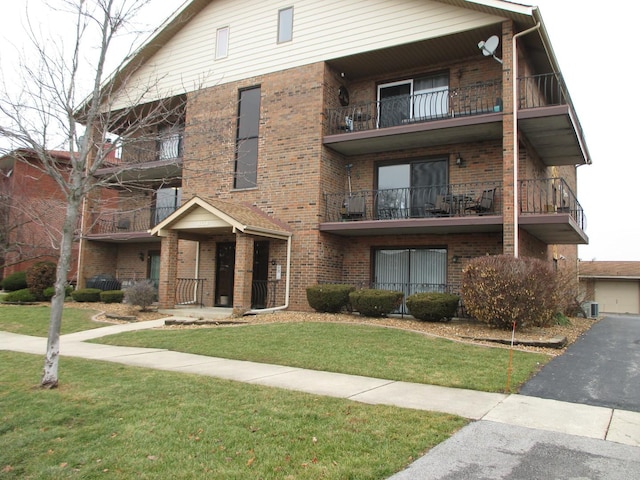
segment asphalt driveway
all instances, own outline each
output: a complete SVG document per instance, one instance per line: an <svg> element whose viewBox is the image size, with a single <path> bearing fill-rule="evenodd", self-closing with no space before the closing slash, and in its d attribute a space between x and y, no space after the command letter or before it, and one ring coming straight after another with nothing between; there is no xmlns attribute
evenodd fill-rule
<svg viewBox="0 0 640 480"><path fill-rule="evenodd" d="M554 359L544 366L540 372L522 387L519 393L524 395L582 404L640 412L640 315L608 315L598 322L578 340L570 346L563 355Z"/></svg>

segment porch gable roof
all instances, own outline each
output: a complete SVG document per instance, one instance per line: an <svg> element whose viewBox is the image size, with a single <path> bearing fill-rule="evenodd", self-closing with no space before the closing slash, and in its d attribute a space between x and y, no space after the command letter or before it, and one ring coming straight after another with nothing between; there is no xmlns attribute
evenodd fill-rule
<svg viewBox="0 0 640 480"><path fill-rule="evenodd" d="M188 231L194 233L200 233L215 234L240 232L252 235L282 239L290 238L292 234L286 227L271 218L254 206L215 199L206 201L199 197L195 196L148 232L152 235L162 237L167 235L170 230Z"/></svg>

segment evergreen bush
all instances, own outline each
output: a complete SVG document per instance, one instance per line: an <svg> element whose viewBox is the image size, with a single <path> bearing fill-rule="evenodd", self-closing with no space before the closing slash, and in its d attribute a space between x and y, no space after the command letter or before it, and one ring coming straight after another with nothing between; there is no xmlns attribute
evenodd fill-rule
<svg viewBox="0 0 640 480"><path fill-rule="evenodd" d="M404 292L374 289L364 289L353 291L349 293L349 298L352 308L363 316L374 317L383 317L397 310L400 306L404 296Z"/></svg>
<svg viewBox="0 0 640 480"><path fill-rule="evenodd" d="M9 303L29 303L36 302L37 298L31 292L28 288L12 291L5 296L3 301Z"/></svg>
<svg viewBox="0 0 640 480"><path fill-rule="evenodd" d="M421 293L417 293L407 297L406 304L410 314L417 320L428 321L449 321L456 313L460 299L457 295L434 292L425 292Z"/></svg>
<svg viewBox="0 0 640 480"><path fill-rule="evenodd" d="M321 284L308 287L306 290L307 298L309 305L318 312L337 313L349 305L349 293L355 290L355 286L344 284Z"/></svg>
<svg viewBox="0 0 640 480"><path fill-rule="evenodd" d="M43 296L45 300L50 301L55 294L55 286L50 286L52 287L48 287L43 290ZM70 296L73 290L73 286L66 286L65 289L65 298Z"/></svg>
<svg viewBox="0 0 640 480"><path fill-rule="evenodd" d="M28 288L25 271L21 271L8 275L2 282L2 288L6 291L10 292Z"/></svg>
<svg viewBox="0 0 640 480"><path fill-rule="evenodd" d="M122 303L124 298L124 291L120 290L109 290L107 291L101 291L99 296L101 301L105 303Z"/></svg>
<svg viewBox="0 0 640 480"><path fill-rule="evenodd" d="M100 302L100 294L102 290L95 288L86 288L82 289L74 290L71 294L71 296L75 302Z"/></svg>
<svg viewBox="0 0 640 480"><path fill-rule="evenodd" d="M534 258L517 258L507 255L480 257L472 259L463 271L461 290L462 298L467 312L482 322L502 328L511 329L515 321L517 329L532 326L549 326L559 308L557 278L550 264Z"/></svg>

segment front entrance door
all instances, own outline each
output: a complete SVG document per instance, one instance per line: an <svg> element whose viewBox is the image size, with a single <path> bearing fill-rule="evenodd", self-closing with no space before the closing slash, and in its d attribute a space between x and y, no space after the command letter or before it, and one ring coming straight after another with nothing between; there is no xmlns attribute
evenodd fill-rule
<svg viewBox="0 0 640 480"><path fill-rule="evenodd" d="M216 251L216 276L214 297L215 299L215 306L229 307L233 305L234 270L235 266L235 243L218 243Z"/></svg>
<svg viewBox="0 0 640 480"><path fill-rule="evenodd" d="M268 279L269 241L261 241L259 242L254 242L253 275L252 282L252 295L251 302L252 308L266 308L268 301Z"/></svg>

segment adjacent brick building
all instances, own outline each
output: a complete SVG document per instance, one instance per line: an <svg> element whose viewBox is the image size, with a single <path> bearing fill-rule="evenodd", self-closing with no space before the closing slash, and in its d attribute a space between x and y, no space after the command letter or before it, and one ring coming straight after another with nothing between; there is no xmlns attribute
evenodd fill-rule
<svg viewBox="0 0 640 480"><path fill-rule="evenodd" d="M125 108L137 86L155 82L140 104L151 104L170 97L186 102L178 118L157 127L157 142L125 146L120 167L130 167L146 180L146 193L118 191L108 212L97 199L89 208L83 243L80 279L107 273L123 280L150 277L158 283L160 304L199 303L209 306L233 306L237 312L268 308L308 309L305 287L321 282L336 282L406 291L457 290L464 265L475 256L505 254L542 258L572 272L577 283L577 244L586 244L585 215L576 195L576 166L591 162L582 133L537 8L504 1L482 4L455 0L339 1L296 0L281 7L258 1L239 2L193 0L171 17L121 71L130 76L115 108ZM489 52L479 49L479 41L496 50Z"/></svg>

